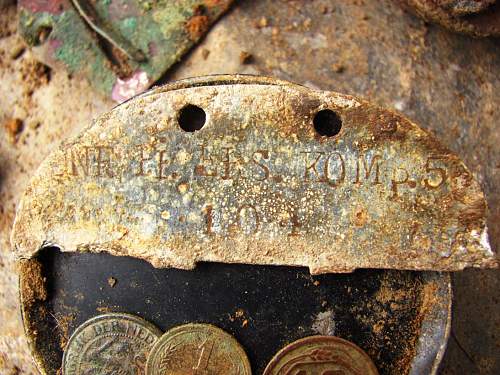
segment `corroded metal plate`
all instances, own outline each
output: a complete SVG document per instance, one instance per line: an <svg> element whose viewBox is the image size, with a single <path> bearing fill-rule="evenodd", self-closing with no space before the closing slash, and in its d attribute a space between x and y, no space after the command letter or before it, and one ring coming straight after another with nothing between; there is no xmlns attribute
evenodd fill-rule
<svg viewBox="0 0 500 375"><path fill-rule="evenodd" d="M143 1L132 0L110 1L51 0L46 1L20 0L19 5L19 27L21 35L31 46L38 46L37 51L39 58L50 66L63 67L71 74L78 74L88 79L96 90L120 102L144 91L157 80L208 32L211 26L230 6L233 0Z"/></svg>
<svg viewBox="0 0 500 375"><path fill-rule="evenodd" d="M234 76L218 76L180 82L153 90L126 103L99 118L81 134L45 160L30 184L19 206L11 241L19 258L30 258L43 246L54 245L65 251L108 252L115 255L128 255L147 260L157 267L193 268L198 261L308 266L313 274L351 271L357 268L389 268L423 270L460 270L467 266L492 267L498 264L489 246L485 217L486 205L480 187L462 162L431 135L400 115L352 97L331 92L314 91L297 85L265 78ZM193 132L200 119L197 112L181 115L190 104L201 108L207 121L201 129ZM337 128L338 134L328 137L329 127ZM325 108L332 116L317 116Z"/></svg>

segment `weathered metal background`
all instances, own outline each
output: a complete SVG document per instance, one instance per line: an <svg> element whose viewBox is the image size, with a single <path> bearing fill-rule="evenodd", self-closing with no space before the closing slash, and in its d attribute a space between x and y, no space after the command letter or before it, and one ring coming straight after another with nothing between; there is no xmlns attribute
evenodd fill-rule
<svg viewBox="0 0 500 375"><path fill-rule="evenodd" d="M461 161L429 134L399 115L354 98L331 92L314 91L285 82L250 76L216 76L184 81L148 92L103 115L82 133L48 158L34 177L19 205L13 231L13 246L19 257L30 258L46 245L59 247L64 251L89 251L134 256L148 261L158 267L194 268L198 261L305 266L314 274L332 272L349 272L357 268L371 268L449 271L468 267L495 267L497 263L489 244L485 218L486 203L478 185ZM337 114L341 133L330 137L320 135L313 123L318 112L325 109ZM196 105L206 116L206 125L194 132L184 130L179 114L188 105ZM338 124L326 121L326 127Z"/></svg>

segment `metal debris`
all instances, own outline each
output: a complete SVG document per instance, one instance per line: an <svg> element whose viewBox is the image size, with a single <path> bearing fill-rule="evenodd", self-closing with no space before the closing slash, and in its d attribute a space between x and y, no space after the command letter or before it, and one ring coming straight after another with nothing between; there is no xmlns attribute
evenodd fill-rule
<svg viewBox="0 0 500 375"><path fill-rule="evenodd" d="M97 90L119 102L123 101L145 90L152 84L205 34L213 23L230 7L232 0L209 1L205 0L191 0L162 2L135 0L127 0L118 2L102 1L90 2L75 0L56 0L46 1L20 0L19 5L20 33L31 46L39 46L38 53L45 63L52 66L63 66L71 74L78 74L86 77Z"/></svg>

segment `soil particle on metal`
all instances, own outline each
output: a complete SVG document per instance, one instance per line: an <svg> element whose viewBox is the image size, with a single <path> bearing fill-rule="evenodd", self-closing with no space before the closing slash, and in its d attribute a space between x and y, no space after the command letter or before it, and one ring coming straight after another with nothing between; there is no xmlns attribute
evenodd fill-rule
<svg viewBox="0 0 500 375"><path fill-rule="evenodd" d="M241 51L240 54L240 59L239 59L241 64L249 64L253 61L253 57L254 58L252 54L246 51Z"/></svg>
<svg viewBox="0 0 500 375"><path fill-rule="evenodd" d="M115 278L111 277L109 277L107 281L108 285L112 288L116 285L117 281Z"/></svg>
<svg viewBox="0 0 500 375"><path fill-rule="evenodd" d="M195 15L187 21L185 26L188 33L192 41L196 41L203 36L208 29L210 23L208 17L204 15Z"/></svg>
<svg viewBox="0 0 500 375"><path fill-rule="evenodd" d="M10 118L6 120L5 119L4 126L5 130L11 143L14 144L17 142L19 134L22 132L23 128L23 122L21 119L17 118Z"/></svg>
<svg viewBox="0 0 500 375"><path fill-rule="evenodd" d="M393 279L391 273L381 279L381 284L375 295L375 301L366 306L367 310L352 309L352 313L358 315L360 320L364 322L367 329L373 332L373 347L383 346L390 351L398 352L398 358L390 364L379 358L377 362L382 364L379 369L381 373L403 374L407 372L416 354L417 342L420 336L421 322L426 313L422 308L422 299L427 298L426 293L422 288L425 284L419 282L417 287L413 284L416 282L407 278ZM419 313L411 320L405 321L396 332L389 327L405 315L406 309L420 308ZM368 355L376 357L378 353L368 350ZM406 343L402 348L401 342ZM386 311L391 311L390 316ZM400 288L394 287L399 284Z"/></svg>

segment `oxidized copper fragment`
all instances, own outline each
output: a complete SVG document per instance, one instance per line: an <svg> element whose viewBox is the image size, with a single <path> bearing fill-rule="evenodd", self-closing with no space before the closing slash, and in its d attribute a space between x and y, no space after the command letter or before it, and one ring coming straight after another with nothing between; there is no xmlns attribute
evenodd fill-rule
<svg viewBox="0 0 500 375"><path fill-rule="evenodd" d="M144 91L157 80L208 32L210 28L225 11L231 6L232 0L209 1L205 0L163 1L145 1L131 0L109 1L52 0L46 1L23 0L19 2L19 32L29 44L37 47L37 56L49 66L65 68L70 74L82 76L89 80L94 88L117 102L121 102Z"/></svg>
<svg viewBox="0 0 500 375"><path fill-rule="evenodd" d="M92 125L45 160L30 184L19 206L13 230L12 243L19 258L32 258L41 248L53 245L64 251L107 252L114 255L128 255L147 260L157 267L193 268L200 261L233 263L308 266L313 274L351 271L357 268L381 268L449 271L472 267L496 267L497 260L489 245L485 218L486 204L478 183L460 159L429 134L401 115L347 95L313 90L283 81L249 76L216 76L179 82L155 89L124 104L95 120Z"/></svg>
<svg viewBox="0 0 500 375"><path fill-rule="evenodd" d="M146 359L153 345L161 335L161 331L149 323L138 317L126 314L113 313L98 316L87 321L76 330L71 337L64 353L62 371L63 375L112 374L120 374L141 375L145 374Z"/></svg>
<svg viewBox="0 0 500 375"><path fill-rule="evenodd" d="M251 375L251 368L247 357L243 349L233 337L219 328L206 324L188 324L171 329L165 333L153 347L147 361L146 370L146 375L180 374L196 374L225 375L229 374L240 375Z"/></svg>
<svg viewBox="0 0 500 375"><path fill-rule="evenodd" d="M378 371L369 356L355 344L337 337L329 336L312 336L293 342L284 348L273 358L264 371L263 375L287 375L291 374L306 375L378 375Z"/></svg>

